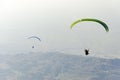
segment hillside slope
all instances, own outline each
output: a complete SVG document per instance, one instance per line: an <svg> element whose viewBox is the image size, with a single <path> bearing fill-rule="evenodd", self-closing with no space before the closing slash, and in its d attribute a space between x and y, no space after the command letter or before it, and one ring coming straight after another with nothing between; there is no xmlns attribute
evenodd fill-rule
<svg viewBox="0 0 120 80"><path fill-rule="evenodd" d="M51 52L47 53L28 53L24 54L8 55L0 56L0 80L120 80L120 59L110 59L100 58L85 56L72 55L64 54L56 52Z"/></svg>

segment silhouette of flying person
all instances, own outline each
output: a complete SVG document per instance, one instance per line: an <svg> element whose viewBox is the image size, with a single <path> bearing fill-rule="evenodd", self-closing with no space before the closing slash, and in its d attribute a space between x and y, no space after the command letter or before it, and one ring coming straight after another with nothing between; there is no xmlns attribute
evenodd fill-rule
<svg viewBox="0 0 120 80"><path fill-rule="evenodd" d="M83 50L85 51L85 55L88 55L89 54L89 50L87 49Z"/></svg>
<svg viewBox="0 0 120 80"><path fill-rule="evenodd" d="M34 46L31 47L34 48Z"/></svg>

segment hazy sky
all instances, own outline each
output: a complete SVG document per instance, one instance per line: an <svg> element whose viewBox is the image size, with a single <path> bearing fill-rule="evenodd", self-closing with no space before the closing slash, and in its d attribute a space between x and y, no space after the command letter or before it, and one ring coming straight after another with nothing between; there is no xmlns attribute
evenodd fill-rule
<svg viewBox="0 0 120 80"><path fill-rule="evenodd" d="M30 51L58 51L67 53L78 54L83 55L84 51L83 53L84 48L88 48L90 49L92 54L91 55L115 56L120 57L120 36L119 38L120 30L119 23L120 15L120 1L118 0L1 0L0 3L0 53L10 53L8 54L14 53L18 53ZM76 20L83 18L87 18L87 17L100 19L107 23L110 29L110 32L108 33L105 32L104 28L100 25L96 23L84 22L77 25L72 30L69 28L70 24ZM39 43L38 41L34 40L29 40L26 38L33 35L38 36L43 40ZM33 44L37 47L34 49L30 49Z"/></svg>

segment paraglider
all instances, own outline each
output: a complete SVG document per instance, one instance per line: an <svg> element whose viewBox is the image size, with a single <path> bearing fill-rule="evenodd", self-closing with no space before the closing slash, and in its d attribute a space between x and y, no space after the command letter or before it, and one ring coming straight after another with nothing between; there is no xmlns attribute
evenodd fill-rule
<svg viewBox="0 0 120 80"><path fill-rule="evenodd" d="M28 39L36 39L41 42L41 39L39 37L35 36L30 36L32 37L28 37ZM33 44L32 48L35 48Z"/></svg>
<svg viewBox="0 0 120 80"><path fill-rule="evenodd" d="M110 31L109 30L108 26L107 25L107 24L100 20L91 18L83 18L85 19L81 19L76 21L71 24L70 28L72 28L78 23L86 21L96 22L100 24L105 28L106 32Z"/></svg>
<svg viewBox="0 0 120 80"><path fill-rule="evenodd" d="M88 21L95 22L101 24L104 28L107 33L109 30L109 29L106 23L100 20L91 18L84 18L79 20L78 20L74 22L70 25L70 28L72 28L77 24L81 22ZM88 55L89 54L89 50L87 49L83 50L85 51L85 55Z"/></svg>

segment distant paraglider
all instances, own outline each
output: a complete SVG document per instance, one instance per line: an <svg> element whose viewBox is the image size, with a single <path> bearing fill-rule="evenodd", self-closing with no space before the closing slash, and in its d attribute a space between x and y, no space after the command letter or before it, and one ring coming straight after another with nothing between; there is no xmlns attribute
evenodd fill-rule
<svg viewBox="0 0 120 80"><path fill-rule="evenodd" d="M32 37L28 37L28 39L33 39L31 38L36 39L41 42L41 39L39 37L35 36L30 36ZM34 49L35 47L33 44L32 48Z"/></svg>

